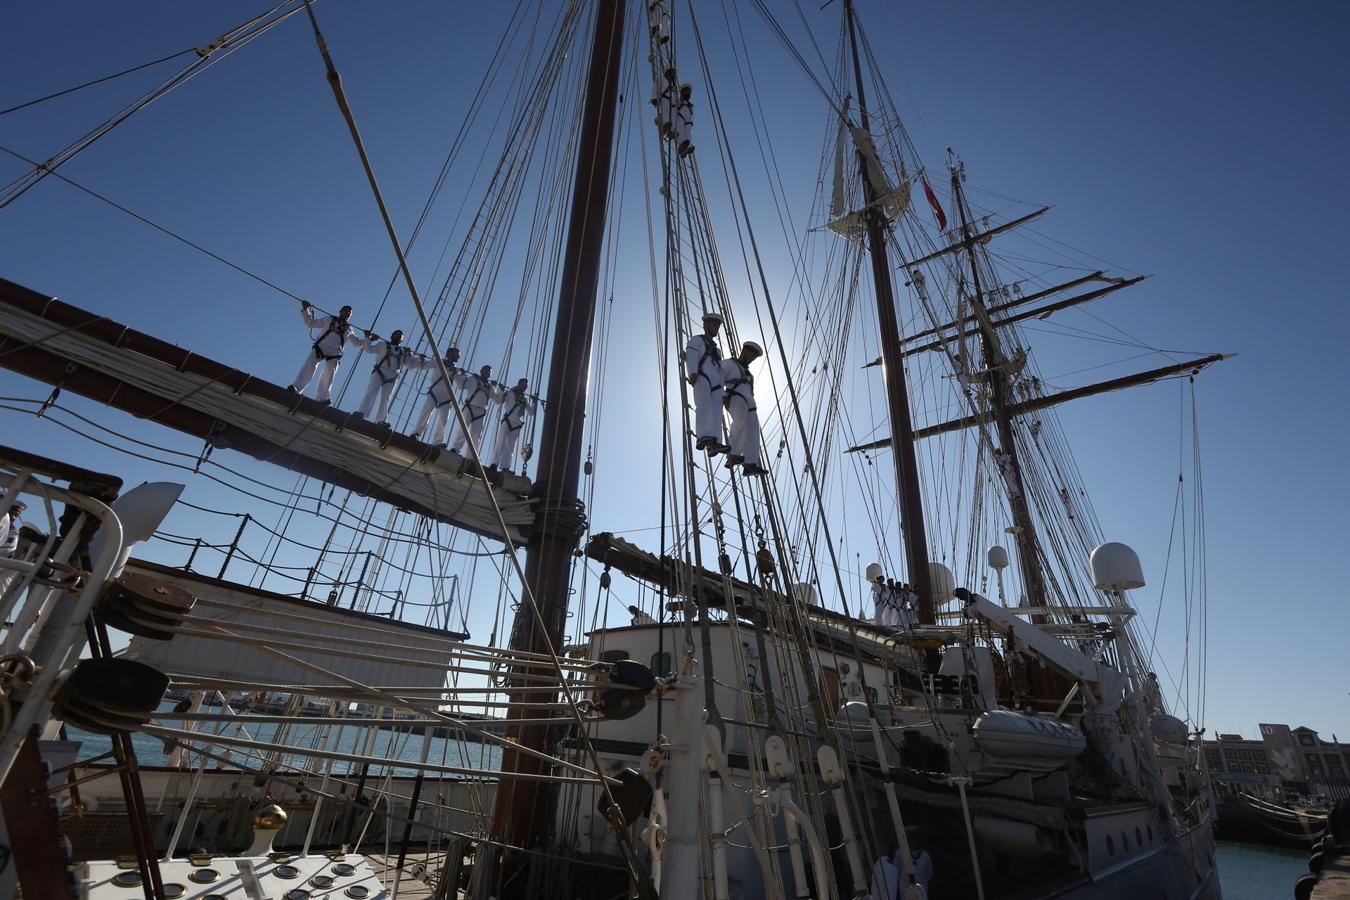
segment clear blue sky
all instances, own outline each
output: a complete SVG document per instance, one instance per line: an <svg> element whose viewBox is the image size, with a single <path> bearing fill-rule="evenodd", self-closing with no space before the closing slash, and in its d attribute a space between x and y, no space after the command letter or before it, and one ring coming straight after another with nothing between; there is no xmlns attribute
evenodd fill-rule
<svg viewBox="0 0 1350 900"><path fill-rule="evenodd" d="M861 14L923 159L937 169L945 146L958 148L978 186L1056 208L1038 228L1123 268L1156 276L1092 312L1158 347L1240 353L1198 380L1209 548L1209 728L1255 736L1257 721L1282 721L1350 735L1346 540L1350 537L1343 355L1350 264L1339 245L1347 231L1350 68L1343 46L1350 10L1342 3L1268 4L862 3ZM324 306L357 305L359 322L377 304L394 269L391 255L302 17L297 17L143 112L68 166L71 176ZM0 213L0 275L284 383L306 344L293 303L50 179ZM317 8L400 228L407 235L506 19L506 5L318 3ZM0 62L0 108L205 41L259 10L244 4L52 3L14 7L7 16L9 47ZM1178 466L1178 386L1172 383L1066 406L1062 414L1108 536L1135 544L1151 573L1162 563ZM786 180L810 197L820 141L819 99L749 9L743 11L760 93L770 120L799 112L801 139L776 147ZM0 144L33 157L48 156L169 71L160 68L0 118ZM654 402L645 259L620 271L618 285L637 299L618 306L607 421ZM140 480L171 475L15 413L0 412L3 441ZM625 463L656 446L650 433L613 438L597 474L596 526L626 530L654 523L656 508L635 504ZM159 446L196 452L196 443L72 399L71 406ZM239 498L197 478L186 496L204 505L246 510ZM175 531L227 539L232 525L176 512ZM0 372L3 396L43 397L45 388ZM410 324L411 304L396 290L382 327ZM719 42L720 3L697 6L712 43ZM1163 609L1173 658L1180 656L1178 610ZM809 19L829 29L838 9L807 4ZM1038 361L1049 374L1077 369L1070 355ZM1152 585L1135 598L1146 616L1158 605ZM425 279L435 261L430 249L414 259ZM628 206L632 234L639 232L641 206ZM24 169L0 159L5 181ZM1095 319L1055 320L1101 330ZM718 90L739 90L729 69ZM477 201L467 185L447 195Z"/></svg>

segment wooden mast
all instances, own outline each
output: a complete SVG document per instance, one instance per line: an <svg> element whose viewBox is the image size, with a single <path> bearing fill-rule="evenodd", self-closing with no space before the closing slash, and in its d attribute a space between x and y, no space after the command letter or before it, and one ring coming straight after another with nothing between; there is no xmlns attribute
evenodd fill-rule
<svg viewBox="0 0 1350 900"><path fill-rule="evenodd" d="M560 649L567 609L571 563L585 525L584 508L578 496L588 378L613 149L626 0L598 0L578 152L540 441L535 494L537 501L535 535L528 552L524 575L537 603L544 628L540 630L527 600L522 602L511 636L510 648L537 653ZM497 783L492 838L528 847L544 843L553 825L553 791L546 782L510 777L510 773L540 774L547 766L538 758L507 748L502 757L503 778ZM524 747L549 752L555 736L548 725L508 726L508 734ZM520 706L530 695L509 692L508 720L527 717L529 709Z"/></svg>
<svg viewBox="0 0 1350 900"><path fill-rule="evenodd" d="M960 218L963 239L972 277L973 301L979 325L984 364L987 371L990 396L1000 447L994 452L1003 454L1001 468L1004 476L1014 523L1020 570L1030 607L1046 607L1048 602L1043 572L1040 565L1039 544L1027 500L1010 414L1010 397L1011 385L1007 368L1008 361L1002 352L997 336L984 308L982 287L966 205L960 186L960 171L953 166L951 177L953 196ZM1033 617L1033 621L1044 621L1043 617Z"/></svg>
<svg viewBox="0 0 1350 900"><path fill-rule="evenodd" d="M871 183L862 149L858 147L858 157L864 189L866 225L876 301L895 460L896 478L902 513L902 534L906 555L909 582L919 597L918 620L923 624L935 623L934 601L927 555L927 545L907 387L887 249L883 212L880 207L878 186ZM852 53L861 129L868 132L869 123L852 0L844 0Z"/></svg>

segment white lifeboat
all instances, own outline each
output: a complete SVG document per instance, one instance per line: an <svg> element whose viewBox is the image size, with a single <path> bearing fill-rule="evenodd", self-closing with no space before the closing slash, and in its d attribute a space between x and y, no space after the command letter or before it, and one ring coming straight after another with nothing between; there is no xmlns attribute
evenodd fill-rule
<svg viewBox="0 0 1350 900"><path fill-rule="evenodd" d="M1048 772L1060 767L1081 753L1086 747L1086 738L1077 728L1061 722L1008 710L991 710L979 716L972 729L975 742L986 758L982 771L988 772L1002 769L1038 772Z"/></svg>

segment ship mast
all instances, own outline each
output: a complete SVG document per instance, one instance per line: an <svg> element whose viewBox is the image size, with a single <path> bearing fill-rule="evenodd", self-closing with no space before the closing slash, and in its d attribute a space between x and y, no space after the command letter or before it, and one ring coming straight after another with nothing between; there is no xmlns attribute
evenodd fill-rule
<svg viewBox="0 0 1350 900"><path fill-rule="evenodd" d="M959 213L963 243L970 267L974 297L972 303L979 326L983 358L990 390L989 395L1000 446L995 452L1005 479L1018 550L1019 566L1029 606L1041 608L1047 606L1047 594L1040 562L1039 544L1027 500L1010 414L1010 394L1009 361L1003 353L997 335L986 311L974 238L962 189L960 168L953 165L951 173L953 199ZM1043 621L1043 617L1037 616L1032 621Z"/></svg>
<svg viewBox="0 0 1350 900"><path fill-rule="evenodd" d="M867 241L871 262L884 368L883 372L891 423L897 487L901 506L903 543L905 547L909 582L919 597L918 618L921 624L934 624L935 612L927 552L927 545L911 415L887 249L884 214L879 203L879 189L871 181L862 149L857 150L864 192ZM869 123L852 0L845 0L844 5L851 46L861 129L868 133Z"/></svg>
<svg viewBox="0 0 1350 900"><path fill-rule="evenodd" d="M539 654L561 647L574 551L585 528L584 508L578 496L588 378L612 158L626 0L601 0L597 3L594 33L575 170L574 187L560 286L535 486L536 510L535 536L528 549L525 576L544 626L541 631L527 600L520 605L510 642L511 649ZM503 754L502 772L495 798L492 838L530 847L544 843L552 827L554 794L546 783L529 778L511 778L512 773L540 774L546 765L538 758L507 748ZM511 726L509 720L528 717L530 695L509 691L508 732L522 747L549 752L555 736L549 726L540 724Z"/></svg>

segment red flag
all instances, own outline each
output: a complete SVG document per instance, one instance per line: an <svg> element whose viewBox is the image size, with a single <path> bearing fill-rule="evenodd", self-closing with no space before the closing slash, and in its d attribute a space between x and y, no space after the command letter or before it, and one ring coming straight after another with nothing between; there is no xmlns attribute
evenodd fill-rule
<svg viewBox="0 0 1350 900"><path fill-rule="evenodd" d="M937 198L925 177L923 180L923 186L926 197L933 211L936 220L939 225L940 230L945 231L947 227L947 222L945 214Z"/></svg>

